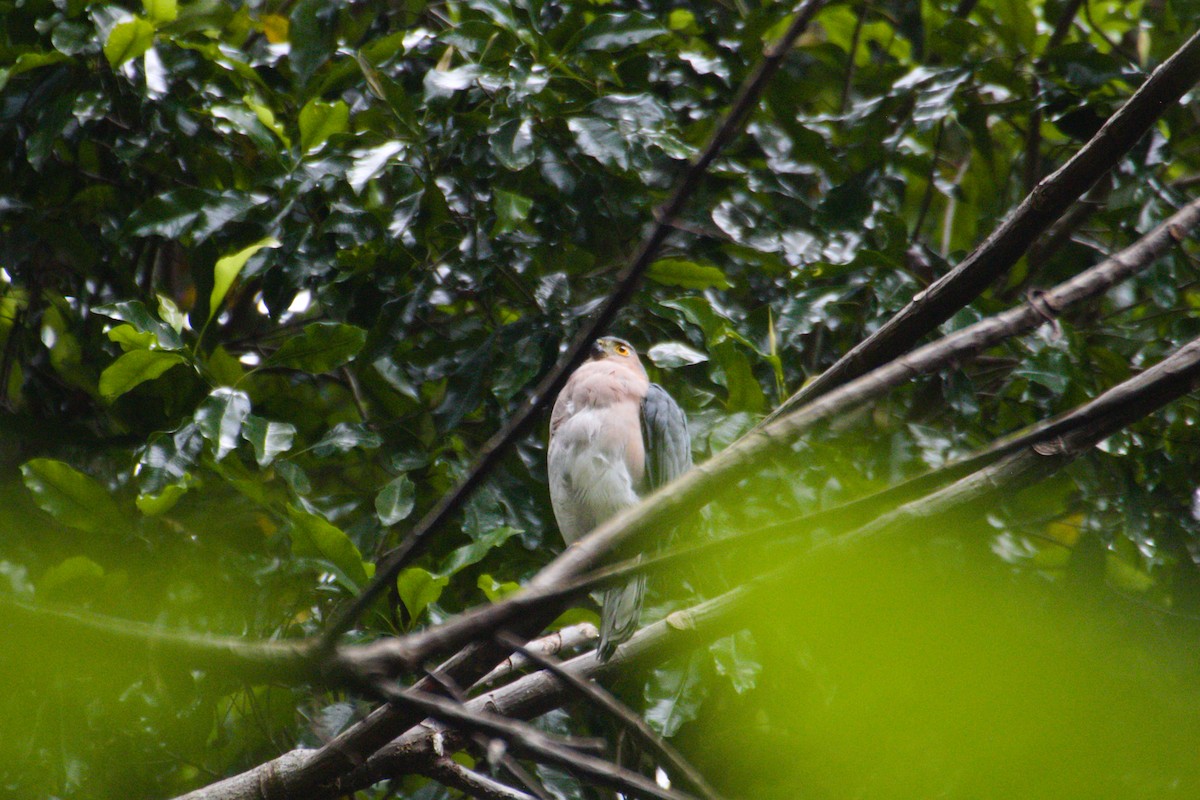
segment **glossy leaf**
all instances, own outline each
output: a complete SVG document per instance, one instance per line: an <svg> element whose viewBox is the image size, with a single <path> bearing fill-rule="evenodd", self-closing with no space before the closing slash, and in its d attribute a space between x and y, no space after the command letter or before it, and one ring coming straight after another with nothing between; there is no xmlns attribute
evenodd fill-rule
<svg viewBox="0 0 1200 800"><path fill-rule="evenodd" d="M243 392L226 387L221 387L211 392L208 397L196 410L194 420L200 432L213 446L214 458L219 462L234 449L243 435L243 425L250 416L251 404L249 397Z"/></svg>
<svg viewBox="0 0 1200 800"><path fill-rule="evenodd" d="M239 434L254 447L256 461L261 468L271 464L277 456L293 448L296 432L295 425L267 420L249 413L245 418Z"/></svg>
<svg viewBox="0 0 1200 800"><path fill-rule="evenodd" d="M346 452L357 447L368 449L378 448L382 443L381 436L360 424L340 423L331 429L319 440L313 446L313 452L317 455L323 457L336 452Z"/></svg>
<svg viewBox="0 0 1200 800"><path fill-rule="evenodd" d="M307 153L320 147L332 135L345 132L349 126L349 107L342 101L327 103L313 98L302 108L299 117L299 123L301 135L301 150Z"/></svg>
<svg viewBox="0 0 1200 800"><path fill-rule="evenodd" d="M162 515L172 509L187 491L187 486L179 484L169 484L156 494L139 494L135 501L138 509L146 516L150 517Z"/></svg>
<svg viewBox="0 0 1200 800"><path fill-rule="evenodd" d="M375 497L375 511L381 523L388 526L393 525L409 516L414 508L416 497L416 489L411 479L406 475L401 475L391 480Z"/></svg>
<svg viewBox="0 0 1200 800"><path fill-rule="evenodd" d="M104 46L104 54L110 65L115 68L134 58L138 57L147 51L153 42L155 30L152 23L144 19L136 17L129 21L118 24L110 31Z"/></svg>
<svg viewBox="0 0 1200 800"><path fill-rule="evenodd" d="M298 556L316 558L326 563L335 573L348 590L354 591L366 583L368 576L359 550L342 530L321 517L289 506L289 519L291 523L289 530L292 542L292 550Z"/></svg>
<svg viewBox="0 0 1200 800"><path fill-rule="evenodd" d="M20 466L24 482L38 506L64 524L89 533L114 536L124 533L128 526L124 514L112 498L109 491L93 478L60 461L44 458L29 460Z"/></svg>

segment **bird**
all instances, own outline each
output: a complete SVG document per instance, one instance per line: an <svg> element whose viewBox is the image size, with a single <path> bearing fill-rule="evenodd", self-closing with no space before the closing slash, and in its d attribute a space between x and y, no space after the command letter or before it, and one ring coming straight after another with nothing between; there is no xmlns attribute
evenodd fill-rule
<svg viewBox="0 0 1200 800"><path fill-rule="evenodd" d="M653 490L671 481L691 467L691 443L686 415L676 401L659 385L651 382L632 344L620 338L605 337L595 340L588 357L570 376L555 401L551 417L547 461L549 487L554 515L567 546ZM646 585L645 576L639 576L626 585L606 590L602 599L599 657L606 661L636 630Z"/></svg>

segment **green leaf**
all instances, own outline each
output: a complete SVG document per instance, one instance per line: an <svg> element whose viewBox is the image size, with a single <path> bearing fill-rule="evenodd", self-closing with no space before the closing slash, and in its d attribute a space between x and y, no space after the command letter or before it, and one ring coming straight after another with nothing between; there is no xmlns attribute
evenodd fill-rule
<svg viewBox="0 0 1200 800"><path fill-rule="evenodd" d="M513 581L499 582L490 574L485 573L477 578L477 587L483 592L490 602L495 603L520 590L520 584Z"/></svg>
<svg viewBox="0 0 1200 800"><path fill-rule="evenodd" d="M660 284L691 289L704 289L711 288L728 289L731 285L722 271L717 267L679 259L661 259L651 264L647 270L646 277Z"/></svg>
<svg viewBox="0 0 1200 800"><path fill-rule="evenodd" d="M535 155L533 146L532 123L531 119L512 119L502 124L489 139L493 153L502 166L511 171L518 171L527 167L533 163Z"/></svg>
<svg viewBox="0 0 1200 800"><path fill-rule="evenodd" d="M715 668L718 674L729 678L735 691L741 694L755 687L762 669L753 635L748 631L741 632L721 639L709 646L709 651L713 654Z"/></svg>
<svg viewBox="0 0 1200 800"><path fill-rule="evenodd" d="M484 534L469 544L458 548L451 552L442 562L436 574L447 577L454 575L466 567L478 562L484 558L491 550L502 545L514 535L521 533L520 530L505 526L500 526Z"/></svg>
<svg viewBox="0 0 1200 800"><path fill-rule="evenodd" d="M176 0L142 0L144 9L148 18L157 24L163 24L173 22L178 18L178 9Z"/></svg>
<svg viewBox="0 0 1200 800"><path fill-rule="evenodd" d="M293 424L270 421L251 414L246 417L241 430L241 436L251 443L255 451L256 461L261 468L271 464L278 455L291 449L294 443L296 428Z"/></svg>
<svg viewBox="0 0 1200 800"><path fill-rule="evenodd" d="M28 461L21 466L24 483L32 494L37 505L66 525L91 533L111 534L126 531L127 521L119 506L114 502L108 490L94 479L57 460L39 458Z"/></svg>
<svg viewBox="0 0 1200 800"><path fill-rule="evenodd" d="M187 362L182 354L156 350L133 350L122 355L102 372L99 381L99 391L104 398L110 401L128 392L143 382L155 379L174 366Z"/></svg>
<svg viewBox="0 0 1200 800"><path fill-rule="evenodd" d="M693 654L682 661L676 660L654 670L644 689L644 697L648 704L644 717L647 723L665 738L671 738L682 725L696 718L699 707L708 692L703 680L702 660L699 654Z"/></svg>
<svg viewBox="0 0 1200 800"><path fill-rule="evenodd" d="M295 495L304 497L310 494L312 490L311 482L306 472L301 467L290 461L284 460L276 463L274 469L284 480Z"/></svg>
<svg viewBox="0 0 1200 800"><path fill-rule="evenodd" d="M182 325L178 328L171 324L165 323L148 310L141 301L122 301L115 303L98 306L93 309L95 313L131 324L137 332L153 333L160 349L173 350L183 349L183 341L179 334Z"/></svg>
<svg viewBox="0 0 1200 800"><path fill-rule="evenodd" d="M282 244L273 237L267 237L247 247L218 259L214 267L214 283L210 298L209 319L213 317L219 308L235 279L250 258L264 248L277 248Z"/></svg>
<svg viewBox="0 0 1200 800"><path fill-rule="evenodd" d="M301 135L301 149L305 154L318 148L333 135L347 131L349 127L349 108L345 102L326 103L314 98L302 108L299 117L299 124Z"/></svg>
<svg viewBox="0 0 1200 800"><path fill-rule="evenodd" d="M366 340L366 331L353 325L333 322L317 322L307 325L300 334L289 339L276 351L269 361L272 366L292 368L315 374L327 372L350 361L362 348Z"/></svg>
<svg viewBox="0 0 1200 800"><path fill-rule="evenodd" d="M52 593L56 590L75 582L80 581L96 583L105 576L105 571L102 566L86 556L72 556L47 570L43 575L37 586L38 592Z"/></svg>
<svg viewBox="0 0 1200 800"><path fill-rule="evenodd" d="M163 514L170 510L187 491L188 487L182 484L169 484L156 494L139 494L135 501L136 505L143 515L152 517Z"/></svg>
<svg viewBox="0 0 1200 800"><path fill-rule="evenodd" d="M498 188L494 190L493 205L497 219L492 231L493 236L512 231L527 218L532 206L532 199L512 192Z"/></svg>
<svg viewBox="0 0 1200 800"><path fill-rule="evenodd" d="M340 423L327 432L312 448L315 455L319 457L324 457L336 452L346 452L356 447L371 449L379 447L382 443L381 437L361 424L345 423Z"/></svg>
<svg viewBox="0 0 1200 800"><path fill-rule="evenodd" d="M219 462L236 447L242 432L243 424L250 414L251 402L246 393L227 387L221 387L211 392L194 413L194 420L202 435L214 445L214 458Z"/></svg>
<svg viewBox="0 0 1200 800"><path fill-rule="evenodd" d="M625 14L606 14L599 16L583 28L578 48L584 50L618 51L667 33L665 29L647 14L636 12Z"/></svg>
<svg viewBox="0 0 1200 800"><path fill-rule="evenodd" d="M449 581L448 577L437 577L419 567L410 567L399 574L396 581L398 594L412 620L417 620L430 604L437 601Z"/></svg>
<svg viewBox="0 0 1200 800"><path fill-rule="evenodd" d="M107 332L107 336L110 340L119 344L125 352L136 350L148 350L158 344L158 339L153 333L146 331L140 331L131 324L126 323L115 327Z"/></svg>
<svg viewBox="0 0 1200 800"><path fill-rule="evenodd" d="M614 124L606 120L590 117L576 117L568 120L568 128L574 134L577 145L582 152L604 165L625 170L630 168L629 153L629 143Z"/></svg>
<svg viewBox="0 0 1200 800"><path fill-rule="evenodd" d="M136 16L134 19L117 25L111 30L103 49L105 57L114 69L128 61L145 53L153 42L155 30L154 25L148 21Z"/></svg>
<svg viewBox="0 0 1200 800"><path fill-rule="evenodd" d="M413 510L415 503L415 487L408 475L401 475L388 483L378 494L375 499L375 505L376 513L382 524L388 526L393 525L407 517Z"/></svg>
<svg viewBox="0 0 1200 800"><path fill-rule="evenodd" d="M360 551L343 531L319 516L304 511L289 505L290 533L293 551L297 556L317 558L327 562L340 582L350 591L356 591L368 582L368 577Z"/></svg>

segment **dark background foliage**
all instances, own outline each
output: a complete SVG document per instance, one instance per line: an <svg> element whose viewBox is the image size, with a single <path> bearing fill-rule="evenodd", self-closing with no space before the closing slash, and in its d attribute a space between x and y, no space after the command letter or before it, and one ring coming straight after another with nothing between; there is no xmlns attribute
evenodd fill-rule
<svg viewBox="0 0 1200 800"><path fill-rule="evenodd" d="M0 0L0 467L0 588L13 595L181 629L268 639L318 633L331 608L364 585L377 558L456 481L605 291L785 15L775 3L291 2ZM768 410L860 340L986 236L1036 182L1066 160L1190 33L1200 13L1196 0L1092 0L1063 22L1066 2L831 3L773 80L744 133L718 160L615 330L646 352L651 371L689 411L697 461L725 447ZM173 663L131 663L119 653L44 649L33 631L13 631L0 710L0 785L15 796L171 796L329 735L354 713L353 697L238 684ZM718 532L847 499L907 477L1096 395L1200 334L1197 263L1181 250L1087 309L950 372L920 380L805 440L799 463L770 464L742 506L713 509L705 525ZM1163 613L1196 610L1194 486L1197 405L1190 397L1113 438L1035 495L976 516L960 531L1004 570L1064 584L1073 576ZM411 629L508 592L559 547L545 487L543 431L522 440L481 490L360 629L363 637ZM1200 165L1200 107L1191 93L1088 196L1087 216L1061 238L1045 237L1007 277L943 327L948 331L1007 307L1130 243L1187 199ZM793 673L766 632L756 630L633 681L652 722L672 735L698 716L762 703L783 685L805 695L836 683L837 660L816 643ZM753 735L784 743L788 726L774 720ZM722 758L691 742L706 767Z"/></svg>

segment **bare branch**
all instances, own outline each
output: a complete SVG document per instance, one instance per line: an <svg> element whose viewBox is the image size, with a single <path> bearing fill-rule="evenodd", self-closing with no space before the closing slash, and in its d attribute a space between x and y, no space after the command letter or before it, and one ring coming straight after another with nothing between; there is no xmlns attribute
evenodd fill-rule
<svg viewBox="0 0 1200 800"><path fill-rule="evenodd" d="M527 648L515 637L502 631L497 635L502 644L527 657L562 681L573 691L601 710L616 718L624 728L632 733L643 747L665 764L669 773L676 777L683 777L701 797L707 800L720 800L719 795L708 783L700 772L694 767L672 746L648 726L642 718L597 684L582 678L567 670L557 660Z"/></svg>
<svg viewBox="0 0 1200 800"><path fill-rule="evenodd" d="M456 789L471 797L481 800L538 800L534 796L501 783L489 777L473 771L449 758L441 758L431 762L421 770L422 774L450 788Z"/></svg>

